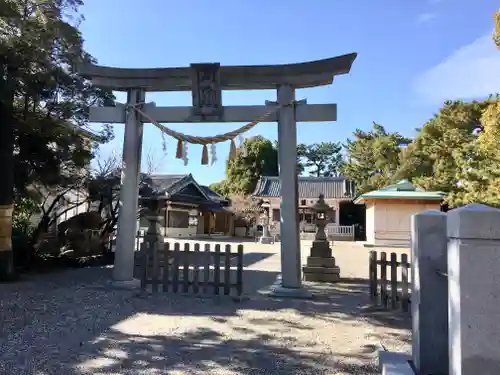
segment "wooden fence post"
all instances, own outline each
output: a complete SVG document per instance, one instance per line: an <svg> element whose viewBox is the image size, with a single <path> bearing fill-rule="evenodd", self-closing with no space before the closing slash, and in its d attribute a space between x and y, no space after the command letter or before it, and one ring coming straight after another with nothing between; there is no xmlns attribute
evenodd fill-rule
<svg viewBox="0 0 500 375"><path fill-rule="evenodd" d="M378 277L377 272L378 268L377 261L377 252L372 250L369 255L369 289L371 304L376 306L377 302L377 297L378 293L377 286L377 281Z"/></svg>
<svg viewBox="0 0 500 375"><path fill-rule="evenodd" d="M220 278L220 271L221 255L221 251L220 244L216 244L215 246L214 263L214 293L215 295L219 295Z"/></svg>
<svg viewBox="0 0 500 375"><path fill-rule="evenodd" d="M398 268L397 255L394 251L390 254L390 258L391 290L391 306L392 310L397 308L398 294L398 287L397 272Z"/></svg>
<svg viewBox="0 0 500 375"><path fill-rule="evenodd" d="M204 255L204 273L203 290L203 294L207 294L209 290L210 278L210 265L211 261L210 244L205 244Z"/></svg>
<svg viewBox="0 0 500 375"><path fill-rule="evenodd" d="M179 258L180 254L180 244L176 242L175 244L174 242L173 267L173 271L172 290L175 294L176 293L178 292L179 282L179 268L180 262Z"/></svg>
<svg viewBox="0 0 500 375"><path fill-rule="evenodd" d="M224 295L228 295L230 294L231 286L231 245L226 243L225 250L224 272Z"/></svg>
<svg viewBox="0 0 500 375"><path fill-rule="evenodd" d="M243 292L243 256L244 254L243 249L243 245L239 244L238 247L237 269L237 280L236 284L237 294L239 296L241 296Z"/></svg>
<svg viewBox="0 0 500 375"><path fill-rule="evenodd" d="M408 254L401 254L401 272L402 286L401 301L401 305L403 312L409 312L409 291L408 274L408 270L410 267L408 260Z"/></svg>
<svg viewBox="0 0 500 375"><path fill-rule="evenodd" d="M171 243L167 242L162 246L164 246L164 250L163 251L164 255L163 257L164 261L163 266L163 284L162 288L163 292L168 292L169 288L170 280L169 281L171 265L170 263L171 255L170 244Z"/></svg>
<svg viewBox="0 0 500 375"><path fill-rule="evenodd" d="M195 243L194 247L193 260L193 293L198 294L199 292L199 274L200 268L199 270L200 260L200 245L199 243Z"/></svg>
<svg viewBox="0 0 500 375"><path fill-rule="evenodd" d="M387 308L388 301L387 290L387 261L386 252L381 252L380 262L381 270L380 291L380 293L381 303L383 307Z"/></svg>
<svg viewBox="0 0 500 375"><path fill-rule="evenodd" d="M182 255L183 257L183 263L182 292L184 293L188 293L189 291L190 280L189 276L190 272L190 244L185 242L184 246L184 250Z"/></svg>

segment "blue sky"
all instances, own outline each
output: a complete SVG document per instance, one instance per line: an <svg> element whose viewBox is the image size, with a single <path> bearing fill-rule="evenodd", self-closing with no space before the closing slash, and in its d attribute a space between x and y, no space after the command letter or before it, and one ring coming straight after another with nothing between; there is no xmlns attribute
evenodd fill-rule
<svg viewBox="0 0 500 375"><path fill-rule="evenodd" d="M357 0L311 0L244 0L185 0L181 1L159 0L86 0L82 11L86 19L81 28L85 39L85 47L103 65L123 67L158 67L187 66L191 63L219 62L223 65L273 64L302 62L356 52L358 56L349 75L338 76L331 86L298 90L297 99L307 98L309 103L338 103L338 121L330 123L299 123L297 136L299 142L344 141L356 128L369 129L373 121L383 124L388 130L410 135L438 110L444 100L479 98L500 90L500 51L496 50L490 36L493 27L492 14L498 6L498 0ZM157 173L192 173L199 182L207 184L223 179L229 143L217 145L218 162L212 166L200 166L201 147L193 145L189 149L189 164L185 167L182 161L175 159L175 141L170 139L167 144L167 155L163 155L160 132L153 126L145 124L143 154L152 154L158 166ZM223 92L223 105L256 105L275 98L275 91ZM226 132L244 124L172 124L170 128L187 134L205 136ZM159 105L191 105L191 93L148 93L146 101L154 101ZM100 157L105 158L111 153L122 154L123 126L118 123L115 127L115 140L101 148ZM274 141L277 136L276 123L258 124L247 136L259 134ZM124 93L117 93L118 101L125 102Z"/></svg>

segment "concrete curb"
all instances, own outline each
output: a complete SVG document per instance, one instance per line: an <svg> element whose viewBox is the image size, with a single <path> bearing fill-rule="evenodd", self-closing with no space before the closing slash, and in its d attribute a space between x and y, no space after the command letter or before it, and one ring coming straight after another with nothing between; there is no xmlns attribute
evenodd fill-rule
<svg viewBox="0 0 500 375"><path fill-rule="evenodd" d="M379 354L379 369L383 375L416 375L410 362L411 360L411 356L407 354L403 353L392 352L384 351L380 351Z"/></svg>

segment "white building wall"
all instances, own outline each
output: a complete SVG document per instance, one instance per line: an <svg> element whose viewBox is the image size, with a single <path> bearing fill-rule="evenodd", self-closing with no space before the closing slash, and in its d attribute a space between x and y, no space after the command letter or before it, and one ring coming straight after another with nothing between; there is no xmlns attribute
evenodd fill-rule
<svg viewBox="0 0 500 375"><path fill-rule="evenodd" d="M374 229L375 221L375 207L372 203L372 205L367 205L366 208L366 241L369 243L374 244L375 242L375 227Z"/></svg>
<svg viewBox="0 0 500 375"><path fill-rule="evenodd" d="M411 232L411 215L427 210L439 210L440 206L439 202L435 202L421 203L417 202L413 203L406 202L398 203L395 200L384 202L384 200L376 200L368 205L366 213L366 228L367 242L377 246L410 246Z"/></svg>

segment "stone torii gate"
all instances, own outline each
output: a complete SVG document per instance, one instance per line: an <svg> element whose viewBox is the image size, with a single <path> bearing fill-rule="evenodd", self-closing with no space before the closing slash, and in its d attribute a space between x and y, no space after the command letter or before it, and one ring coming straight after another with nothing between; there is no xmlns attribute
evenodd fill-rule
<svg viewBox="0 0 500 375"><path fill-rule="evenodd" d="M136 285L133 275L139 176L141 160L143 125L153 119L159 123L218 122L251 122L267 113L274 106L276 111L265 118L265 122L278 122L279 162L279 174L281 182L281 284L274 289L275 295L307 296L308 292L302 287L298 207L298 190L296 168L296 149L297 143L296 122L312 122L337 121L337 104L306 104L305 100L295 101L295 88L307 88L332 84L334 76L348 73L357 54L353 53L337 57L298 64L251 66L221 66L217 64L193 64L189 67L142 69L127 69L90 65L81 66L80 73L91 80L93 85L113 90L127 92L127 105L119 104L114 107L92 107L90 113L90 121L100 123L125 123L122 176L120 197L121 201L113 277L116 284L124 286ZM249 90L253 89L277 89L277 102L269 102L260 106L223 106L221 90ZM192 91L193 107L157 107L152 103L145 103L146 91ZM140 107L140 111L131 109Z"/></svg>

